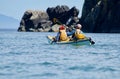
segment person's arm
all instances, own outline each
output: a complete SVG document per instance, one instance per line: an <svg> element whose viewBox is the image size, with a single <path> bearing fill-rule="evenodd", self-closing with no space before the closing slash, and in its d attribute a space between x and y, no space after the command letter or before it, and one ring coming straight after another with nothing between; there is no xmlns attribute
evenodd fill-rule
<svg viewBox="0 0 120 79"><path fill-rule="evenodd" d="M74 34L75 32L75 30L70 31L72 32L67 32L67 36L70 36Z"/></svg>

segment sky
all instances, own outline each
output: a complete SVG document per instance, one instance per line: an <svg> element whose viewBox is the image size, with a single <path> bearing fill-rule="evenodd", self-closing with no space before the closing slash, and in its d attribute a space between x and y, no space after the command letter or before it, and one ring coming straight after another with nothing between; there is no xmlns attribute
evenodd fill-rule
<svg viewBox="0 0 120 79"><path fill-rule="evenodd" d="M85 0L1 0L0 3L0 14L2 14L12 17L16 19L21 20L21 19L23 15L26 10L38 10L47 11L45 10L49 7L56 7L58 5L66 5L70 7L68 8L74 7L72 6L76 6L76 9L77 7L80 11L79 18L81 15L82 8L84 1Z"/></svg>

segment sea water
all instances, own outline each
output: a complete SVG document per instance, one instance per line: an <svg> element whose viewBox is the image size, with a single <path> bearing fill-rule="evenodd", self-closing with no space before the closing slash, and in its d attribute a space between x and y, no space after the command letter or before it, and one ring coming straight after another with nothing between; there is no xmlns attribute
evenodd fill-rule
<svg viewBox="0 0 120 79"><path fill-rule="evenodd" d="M0 34L0 79L120 79L120 34L107 34L105 33L101 34L89 33L85 33L86 35L90 37L95 41L95 45L81 45L83 46L77 45L66 44L58 45L53 45L49 44L47 39L46 38L47 34L52 36L56 35L56 33L46 32L26 32L6 31L1 31Z"/></svg>

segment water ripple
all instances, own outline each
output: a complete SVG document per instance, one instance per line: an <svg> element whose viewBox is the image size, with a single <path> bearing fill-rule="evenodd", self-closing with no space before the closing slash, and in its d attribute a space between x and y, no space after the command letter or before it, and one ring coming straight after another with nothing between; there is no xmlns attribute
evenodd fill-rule
<svg viewBox="0 0 120 79"><path fill-rule="evenodd" d="M0 76L11 76L15 74L9 73L0 73Z"/></svg>
<svg viewBox="0 0 120 79"><path fill-rule="evenodd" d="M97 71L108 72L108 71L112 72L115 71L119 71L115 69L110 67L100 67L102 68L98 68Z"/></svg>
<svg viewBox="0 0 120 79"><path fill-rule="evenodd" d="M95 67L91 66L72 66L74 67L69 67L68 70L72 70L83 71L91 71L95 69Z"/></svg>
<svg viewBox="0 0 120 79"><path fill-rule="evenodd" d="M28 78L31 77L53 77L58 75L55 73L43 73L41 74L34 74L26 76L24 76Z"/></svg>
<svg viewBox="0 0 120 79"><path fill-rule="evenodd" d="M58 66L58 64L49 62L44 62L42 63L41 64L41 65L48 66Z"/></svg>

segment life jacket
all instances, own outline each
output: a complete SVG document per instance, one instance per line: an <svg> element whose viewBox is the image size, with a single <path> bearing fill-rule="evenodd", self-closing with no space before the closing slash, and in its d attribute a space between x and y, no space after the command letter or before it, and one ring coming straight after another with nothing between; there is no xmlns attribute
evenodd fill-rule
<svg viewBox="0 0 120 79"><path fill-rule="evenodd" d="M75 34L75 38L80 39L84 39L85 37L85 35L81 33L80 29L76 29Z"/></svg>
<svg viewBox="0 0 120 79"><path fill-rule="evenodd" d="M68 39L67 34L65 30L60 30L60 41L69 41L69 37Z"/></svg>

